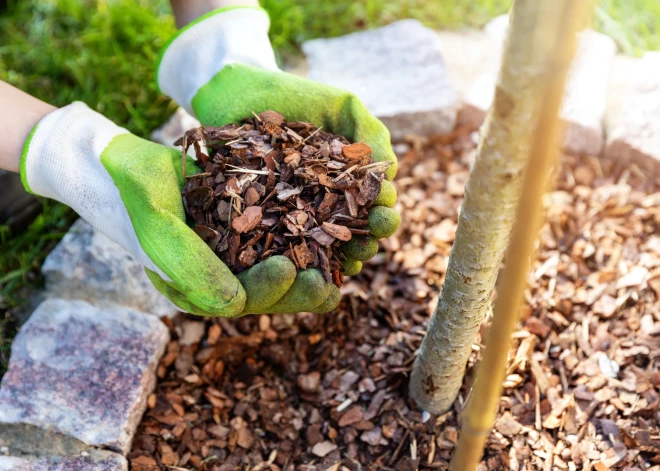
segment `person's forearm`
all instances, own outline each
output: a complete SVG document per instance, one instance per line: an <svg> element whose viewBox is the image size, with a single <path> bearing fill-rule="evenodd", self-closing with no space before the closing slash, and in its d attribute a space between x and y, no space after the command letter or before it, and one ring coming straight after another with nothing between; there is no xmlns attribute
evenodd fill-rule
<svg viewBox="0 0 660 471"><path fill-rule="evenodd" d="M171 5L175 18L177 28L181 28L191 22L203 15L217 9L232 6L248 6L259 7L259 0L174 0L170 0Z"/></svg>
<svg viewBox="0 0 660 471"><path fill-rule="evenodd" d="M52 106L35 98L0 80L0 169L16 172L19 172L20 160L23 147L32 129L44 116L56 109Z"/></svg>

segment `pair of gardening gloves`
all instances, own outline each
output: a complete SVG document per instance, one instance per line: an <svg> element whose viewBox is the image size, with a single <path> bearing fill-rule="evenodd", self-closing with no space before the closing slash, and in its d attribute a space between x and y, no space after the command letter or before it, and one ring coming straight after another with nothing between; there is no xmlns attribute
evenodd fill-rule
<svg viewBox="0 0 660 471"><path fill-rule="evenodd" d="M70 206L93 226L136 257L157 289L184 311L200 315L232 317L253 313L329 312L340 302L339 290L315 269L300 271L285 256L274 256L235 276L186 223L181 194L183 183L181 152L137 137L77 101L44 117L34 129L25 145L21 162L21 173L24 186L33 193L55 199ZM263 9L242 7L217 10L202 17L178 32L164 48L157 71L157 79L160 89L206 125L221 126L269 109L276 110L292 121L307 121L355 142L362 141L371 146L374 160L392 162L386 175L390 181L396 174L396 158L391 148L389 132L354 95L278 70L268 36L269 18ZM376 237L388 237L398 228L399 216L392 208L396 198L394 187L385 181L376 206L372 207L369 218L372 232ZM377 251L377 240L371 238L365 242L353 239L343 247L345 275L353 275L360 271L362 261L373 257ZM201 171L191 162L186 167L192 174Z"/></svg>

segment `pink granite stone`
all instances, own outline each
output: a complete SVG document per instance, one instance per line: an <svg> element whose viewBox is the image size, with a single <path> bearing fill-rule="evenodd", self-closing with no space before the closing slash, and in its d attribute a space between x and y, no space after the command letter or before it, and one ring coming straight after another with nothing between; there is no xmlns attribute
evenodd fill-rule
<svg viewBox="0 0 660 471"><path fill-rule="evenodd" d="M146 407L146 399L155 386L155 372L160 358L169 339L169 332L160 319L132 309L117 307L101 308L82 301L51 299L42 303L20 330L13 343L9 366L0 386L0 422L11 424L31 424L46 430L55 431L74 437L88 445L98 446L125 454L129 451L134 432Z"/></svg>

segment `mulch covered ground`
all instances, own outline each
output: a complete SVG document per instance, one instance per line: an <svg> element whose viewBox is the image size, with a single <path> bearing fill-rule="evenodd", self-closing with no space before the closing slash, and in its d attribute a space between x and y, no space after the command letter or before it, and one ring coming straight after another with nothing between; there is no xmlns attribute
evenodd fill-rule
<svg viewBox="0 0 660 471"><path fill-rule="evenodd" d="M205 320L183 315L170 324L173 338L158 370L159 382L137 433L129 459L132 471L155 470L419 470L445 469L458 438L460 414L467 395L473 365L481 352L480 338L474 346L463 391L451 411L438 417L418 412L407 395L407 378L443 280L470 161L474 158L474 134L458 130L454 135L416 142L402 154L397 183L402 226L397 234L381 243L383 250L358 276L346 280L341 307L328 315L250 316L235 320ZM522 324L515 335L498 421L490 436L480 469L561 470L660 470L660 185L634 167L618 168L597 158L565 158L556 190L547 196L547 223L541 233L538 256L529 279Z"/></svg>

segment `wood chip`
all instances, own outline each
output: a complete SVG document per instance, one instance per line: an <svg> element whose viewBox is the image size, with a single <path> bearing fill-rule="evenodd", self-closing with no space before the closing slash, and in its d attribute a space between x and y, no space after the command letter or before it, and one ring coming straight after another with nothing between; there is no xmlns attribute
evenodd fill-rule
<svg viewBox="0 0 660 471"><path fill-rule="evenodd" d="M322 458L338 448L336 445L329 441L324 441L316 444L312 449L312 453L317 456Z"/></svg>
<svg viewBox="0 0 660 471"><path fill-rule="evenodd" d="M339 225L326 222L322 222L322 229L327 233L333 237L340 240L345 241L349 241L352 237L352 233L347 227Z"/></svg>
<svg viewBox="0 0 660 471"><path fill-rule="evenodd" d="M243 214L232 221L232 226L235 231L240 234L250 231L255 228L261 222L262 218L262 208L258 206L252 206L247 208L246 208Z"/></svg>
<svg viewBox="0 0 660 471"><path fill-rule="evenodd" d="M344 413L341 417L338 422L338 427L343 427L357 423L363 419L363 412L359 406L354 406Z"/></svg>
<svg viewBox="0 0 660 471"><path fill-rule="evenodd" d="M351 160L358 160L371 155L372 150L369 146L363 143L356 143L354 144L346 145L342 147L341 151L343 156Z"/></svg>

